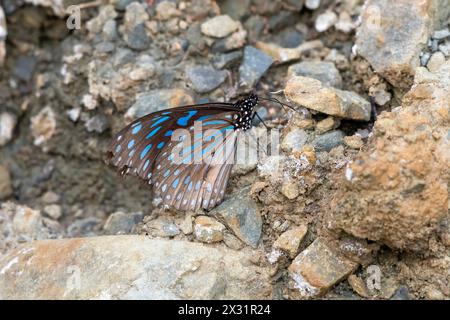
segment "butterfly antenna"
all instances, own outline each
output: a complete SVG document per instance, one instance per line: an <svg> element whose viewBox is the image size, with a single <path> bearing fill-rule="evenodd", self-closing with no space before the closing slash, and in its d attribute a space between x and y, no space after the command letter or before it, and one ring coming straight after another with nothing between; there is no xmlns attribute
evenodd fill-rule
<svg viewBox="0 0 450 320"><path fill-rule="evenodd" d="M287 107L288 108L294 111L294 112L298 112L298 110L296 110L296 108L290 105L283 103L277 99L275 98L269 98L259 97L259 99L267 101L269 101L280 104L283 108Z"/></svg>
<svg viewBox="0 0 450 320"><path fill-rule="evenodd" d="M254 115L255 116L260 120L267 130L269 130L269 128L264 121L259 115L256 111Z"/></svg>

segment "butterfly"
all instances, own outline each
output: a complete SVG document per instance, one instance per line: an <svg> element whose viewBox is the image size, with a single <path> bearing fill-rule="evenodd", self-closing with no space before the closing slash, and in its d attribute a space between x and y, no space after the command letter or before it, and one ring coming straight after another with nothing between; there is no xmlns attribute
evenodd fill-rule
<svg viewBox="0 0 450 320"><path fill-rule="evenodd" d="M177 107L156 112L146 115L132 122L115 135L109 146L107 156L107 162L118 169L122 175L133 175L137 176L153 187L155 195L162 199L162 203L178 210L196 210L200 208L207 210L211 209L223 200L232 167L235 159L238 134L250 130L252 126L252 121L257 114L254 110L258 103L258 96L252 93L244 98L232 103L209 103Z"/></svg>

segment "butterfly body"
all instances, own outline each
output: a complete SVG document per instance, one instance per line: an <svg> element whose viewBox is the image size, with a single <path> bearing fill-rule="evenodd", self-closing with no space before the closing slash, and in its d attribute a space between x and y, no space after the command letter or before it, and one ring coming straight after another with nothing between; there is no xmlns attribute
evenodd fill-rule
<svg viewBox="0 0 450 320"><path fill-rule="evenodd" d="M116 167L122 175L129 174L136 175L153 187L155 194L161 198L163 203L180 210L210 209L222 201L235 156L237 136L239 132L251 129L253 118L255 114L254 109L258 102L258 96L251 94L235 103L211 103L173 108L149 114L134 121L121 130L113 139L108 150L108 162Z"/></svg>

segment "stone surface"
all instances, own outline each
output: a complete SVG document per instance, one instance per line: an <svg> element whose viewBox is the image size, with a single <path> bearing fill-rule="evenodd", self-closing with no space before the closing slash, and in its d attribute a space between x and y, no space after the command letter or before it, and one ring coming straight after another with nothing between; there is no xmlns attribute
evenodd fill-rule
<svg viewBox="0 0 450 320"><path fill-rule="evenodd" d="M230 67L236 63L242 58L243 54L241 51L233 51L233 52L222 54L219 55L214 58L213 63L214 66L219 69L229 68Z"/></svg>
<svg viewBox="0 0 450 320"><path fill-rule="evenodd" d="M357 32L356 44L358 53L368 60L376 72L382 75L394 86L401 89L408 89L412 83L415 68L419 66L419 54L434 30L450 14L450 8L444 1L436 0L413 1L401 0L393 2L388 0L370 0L365 3L361 18L362 22Z"/></svg>
<svg viewBox="0 0 450 320"><path fill-rule="evenodd" d="M196 92L201 93L207 93L215 89L221 85L225 80L227 76L226 71L221 70L217 70L212 67L208 66L194 66L192 67L188 67L186 71L186 75L192 87Z"/></svg>
<svg viewBox="0 0 450 320"><path fill-rule="evenodd" d="M357 268L357 264L347 259L337 252L329 245L325 239L321 238L317 238L312 244L299 254L288 268L290 276L293 281L293 290L298 292L300 296L304 297L317 296L322 295L334 285L343 279Z"/></svg>
<svg viewBox="0 0 450 320"><path fill-rule="evenodd" d="M210 217L206 216L200 216L195 219L194 226L194 234L197 239L202 242L209 243L219 242L223 240L223 231L225 230L225 226L216 220Z"/></svg>
<svg viewBox="0 0 450 320"><path fill-rule="evenodd" d="M283 183L281 187L281 192L284 196L290 200L292 200L298 197L300 193L298 183L295 181L287 181Z"/></svg>
<svg viewBox="0 0 450 320"><path fill-rule="evenodd" d="M168 20L173 17L176 17L180 15L180 11L176 9L176 4L170 1L162 1L156 5L156 18L163 21Z"/></svg>
<svg viewBox="0 0 450 320"><path fill-rule="evenodd" d="M16 117L10 113L6 112L2 112L0 115L0 147L5 145L6 144L12 139L14 131L17 121Z"/></svg>
<svg viewBox="0 0 450 320"><path fill-rule="evenodd" d="M185 105L193 104L193 98L185 90L179 89L158 89L156 90L152 90L139 96L136 101L127 111L125 115L126 119L135 119L156 111L175 107Z"/></svg>
<svg viewBox="0 0 450 320"><path fill-rule="evenodd" d="M370 114L371 108L370 103L354 92L341 90L326 86L321 81L310 78L298 76L292 76L287 82L284 90L287 99L307 108L312 109L327 114L343 118L357 120L370 120Z"/></svg>
<svg viewBox="0 0 450 320"><path fill-rule="evenodd" d="M291 65L288 69L288 79L295 75L296 76L302 76L312 78L321 81L324 85L337 88L342 88L342 78L334 63L327 61L303 61L296 64Z"/></svg>
<svg viewBox="0 0 450 320"><path fill-rule="evenodd" d="M270 67L273 63L273 59L268 55L252 46L246 46L244 50L244 56L243 61L239 69L239 75L240 83L244 86L252 89L259 80Z"/></svg>
<svg viewBox="0 0 450 320"><path fill-rule="evenodd" d="M428 68L430 72L434 72L438 71L440 67L444 64L446 60L444 54L441 52L435 52L430 58L427 64L427 68Z"/></svg>
<svg viewBox="0 0 450 320"><path fill-rule="evenodd" d="M273 244L274 248L276 248L286 252L290 255L291 258L294 258L298 252L299 247L301 242L306 234L308 229L306 225L300 225L302 226L295 227L288 230L281 234Z"/></svg>
<svg viewBox="0 0 450 320"><path fill-rule="evenodd" d="M192 242L156 240L141 236L105 236L86 238L39 241L25 245L5 256L0 261L0 299L252 299L270 299L271 295L270 277L267 270L250 264L248 254L223 248L215 248Z"/></svg>
<svg viewBox="0 0 450 320"><path fill-rule="evenodd" d="M0 200L5 199L12 195L13 189L12 190L11 178L9 170L6 166L0 164Z"/></svg>
<svg viewBox="0 0 450 320"><path fill-rule="evenodd" d="M202 22L201 29L202 33L208 36L218 38L222 38L227 36L238 29L239 23L230 18L228 15L221 15L210 19L203 23Z"/></svg>
<svg viewBox="0 0 450 320"><path fill-rule="evenodd" d="M312 143L316 151L329 151L335 147L336 147L343 143L343 141L345 134L340 130L334 130L317 136L313 141Z"/></svg>
<svg viewBox="0 0 450 320"><path fill-rule="evenodd" d="M345 136L344 139L344 144L349 147L353 149L359 149L363 146L363 142L361 136L358 134L354 134L356 135L349 136Z"/></svg>
<svg viewBox="0 0 450 320"><path fill-rule="evenodd" d="M419 251L427 250L438 229L439 222L448 215L448 184L450 180L450 133L449 129L450 113L450 97L449 93L450 77L450 62L446 62L433 76L433 81L423 77L416 77L416 83L403 99L401 108L397 108L390 112L384 112L378 118L367 150L359 153L355 160L347 166L343 174L345 182L335 195L331 205L329 221L330 227L344 230L357 237L378 241L396 249Z"/></svg>
<svg viewBox="0 0 450 320"><path fill-rule="evenodd" d="M253 247L257 247L262 231L262 219L260 215L259 210L255 202L247 196L249 190L246 188L239 194L225 201L210 212L210 215L217 217L219 221L223 221L228 228L230 228L237 237L247 244Z"/></svg>

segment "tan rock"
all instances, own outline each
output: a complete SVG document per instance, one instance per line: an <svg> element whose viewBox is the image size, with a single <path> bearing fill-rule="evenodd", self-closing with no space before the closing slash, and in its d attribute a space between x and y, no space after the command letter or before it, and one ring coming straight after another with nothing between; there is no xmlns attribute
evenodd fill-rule
<svg viewBox="0 0 450 320"><path fill-rule="evenodd" d="M316 132L317 134L321 134L329 131L338 127L340 123L340 121L339 120L334 118L335 117L328 117L320 121L316 124Z"/></svg>
<svg viewBox="0 0 450 320"><path fill-rule="evenodd" d="M235 21L227 15L221 15L210 19L205 22L201 24L201 32L206 35L217 38L222 38L227 36L235 31L239 28L239 23Z"/></svg>
<svg viewBox="0 0 450 320"><path fill-rule="evenodd" d="M10 173L7 167L0 165L0 200L7 198L12 195L13 190L12 189Z"/></svg>
<svg viewBox="0 0 450 320"><path fill-rule="evenodd" d="M427 64L427 67L431 73L435 72L444 64L446 60L444 54L441 52L435 52L431 57Z"/></svg>
<svg viewBox="0 0 450 320"><path fill-rule="evenodd" d="M248 252L242 252L219 247L210 247L202 244L183 241L150 239L144 236L104 236L98 237L37 241L20 247L0 259L0 299L181 299L270 299L272 290L269 270L252 264Z"/></svg>
<svg viewBox="0 0 450 320"><path fill-rule="evenodd" d="M282 250L288 253L292 259L298 252L299 247L301 242L306 234L308 229L306 225L300 225L302 226L295 227L281 234L278 238L273 244L274 248Z"/></svg>
<svg viewBox="0 0 450 320"><path fill-rule="evenodd" d="M342 280L356 269L358 265L344 257L333 249L330 245L328 245L326 240L322 238L317 238L311 245L299 254L288 268L290 276L293 281L293 290L304 297L317 296L324 294L335 284Z"/></svg>
<svg viewBox="0 0 450 320"><path fill-rule="evenodd" d="M282 184L281 191L284 196L290 200L292 200L298 197L300 193L299 187L297 182L295 181L288 181Z"/></svg>
<svg viewBox="0 0 450 320"><path fill-rule="evenodd" d="M38 114L31 118L31 130L34 137L34 144L38 146L42 145L46 142L55 134L56 128L56 122L55 115L51 107L47 106L41 110Z"/></svg>
<svg viewBox="0 0 450 320"><path fill-rule="evenodd" d="M367 298L371 296L365 283L364 280L357 276L353 274L346 279L352 288L356 293L362 297Z"/></svg>
<svg viewBox="0 0 450 320"><path fill-rule="evenodd" d="M327 114L347 119L362 120L370 121L370 114L371 108L370 103L354 92L346 91L324 86L319 80L300 76L293 76L288 81L284 90L287 99L307 108L312 109Z"/></svg>
<svg viewBox="0 0 450 320"><path fill-rule="evenodd" d="M219 242L223 240L223 231L225 230L225 226L223 224L212 218L207 216L200 216L195 219L194 228L194 234L197 239L201 241L206 243L210 243Z"/></svg>
<svg viewBox="0 0 450 320"><path fill-rule="evenodd" d="M349 136L345 136L344 139L344 144L350 148L355 149L360 149L363 145L362 137L360 135L356 134L355 135Z"/></svg>

